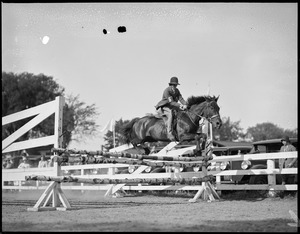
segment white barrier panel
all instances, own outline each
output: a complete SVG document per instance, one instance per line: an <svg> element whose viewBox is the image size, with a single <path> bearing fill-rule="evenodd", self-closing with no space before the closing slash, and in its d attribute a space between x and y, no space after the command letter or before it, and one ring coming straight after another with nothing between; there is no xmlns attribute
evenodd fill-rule
<svg viewBox="0 0 300 234"><path fill-rule="evenodd" d="M52 176L56 175L56 173L53 167L48 167L50 168L32 168L24 169L26 168L14 169L2 169L2 182L7 181L24 181L26 175L27 176L32 174L43 175L52 175Z"/></svg>
<svg viewBox="0 0 300 234"><path fill-rule="evenodd" d="M48 145L54 145L54 147L61 147L62 139L62 121L64 101L64 97L59 96L53 101L15 113L2 117L2 126L36 115L36 116L14 132L2 141L2 153L6 153L15 151L20 150L38 147ZM47 118L53 114L55 114L54 127L54 135L24 141L16 142L15 141Z"/></svg>

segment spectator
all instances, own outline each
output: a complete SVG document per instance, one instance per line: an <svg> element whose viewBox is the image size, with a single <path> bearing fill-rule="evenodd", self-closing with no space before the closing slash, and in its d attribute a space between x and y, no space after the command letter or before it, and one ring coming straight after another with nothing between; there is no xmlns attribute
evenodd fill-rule
<svg viewBox="0 0 300 234"><path fill-rule="evenodd" d="M7 163L5 169L9 169L13 168L14 164L14 162L12 158L8 159L7 158Z"/></svg>
<svg viewBox="0 0 300 234"><path fill-rule="evenodd" d="M54 155L53 155L51 156L50 157L50 158L47 162L48 166L46 167L53 167L54 166L54 162L53 161Z"/></svg>
<svg viewBox="0 0 300 234"><path fill-rule="evenodd" d="M2 169L5 169L7 165L8 160L5 158L2 160Z"/></svg>
<svg viewBox="0 0 300 234"><path fill-rule="evenodd" d="M28 157L29 155L26 150L23 150L21 154L21 156L23 156Z"/></svg>
<svg viewBox="0 0 300 234"><path fill-rule="evenodd" d="M14 161L11 154L7 154L3 160L2 164L2 168L5 169L10 169L14 167Z"/></svg>
<svg viewBox="0 0 300 234"><path fill-rule="evenodd" d="M19 168L30 168L31 167L26 156L22 156L22 161L18 167Z"/></svg>
<svg viewBox="0 0 300 234"><path fill-rule="evenodd" d="M283 158L279 159L279 167L280 171L284 168L290 168L297 167L297 158ZM286 136L281 139L283 146L281 146L280 152L285 152L296 151L296 149L291 143L288 136ZM282 180L282 185L285 185L290 177L291 177L291 175L285 174L281 174Z"/></svg>
<svg viewBox="0 0 300 234"><path fill-rule="evenodd" d="M250 154L255 154L260 153L260 152L257 145L255 145L251 150L249 153Z"/></svg>
<svg viewBox="0 0 300 234"><path fill-rule="evenodd" d="M48 167L48 163L46 159L45 160L45 155L42 155L41 158L40 162L39 160L38 168Z"/></svg>

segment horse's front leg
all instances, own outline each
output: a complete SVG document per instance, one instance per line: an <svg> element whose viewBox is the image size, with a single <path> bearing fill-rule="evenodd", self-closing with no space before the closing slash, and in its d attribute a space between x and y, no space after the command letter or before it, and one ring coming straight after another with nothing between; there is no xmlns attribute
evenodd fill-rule
<svg viewBox="0 0 300 234"><path fill-rule="evenodd" d="M149 147L144 144L145 143L141 143L137 145L134 147L140 151L141 150L145 152L143 153L140 154L144 154L149 155L151 151L150 151Z"/></svg>
<svg viewBox="0 0 300 234"><path fill-rule="evenodd" d="M203 133L196 133L198 134L194 133L183 133L185 134L181 134L179 137L180 140L179 141L180 143L184 141L191 141L196 140L197 142L197 139L203 139L204 143L206 141L207 137L207 135Z"/></svg>
<svg viewBox="0 0 300 234"><path fill-rule="evenodd" d="M207 137L207 135L203 133L186 133L181 135L180 134L179 140L180 138L180 143L184 141L191 141L196 140L196 149L194 150L194 154L200 156L198 155L202 155L202 150L206 149L205 148L205 145Z"/></svg>
<svg viewBox="0 0 300 234"><path fill-rule="evenodd" d="M196 154L194 155L202 156L202 152L205 148L206 143L207 135L203 133L199 133L195 135L196 144L196 148L194 152Z"/></svg>

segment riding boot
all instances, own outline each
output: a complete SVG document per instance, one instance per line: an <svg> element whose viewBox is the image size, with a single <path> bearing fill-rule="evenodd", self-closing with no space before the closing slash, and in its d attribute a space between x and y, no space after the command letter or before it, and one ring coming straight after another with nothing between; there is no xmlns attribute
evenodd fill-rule
<svg viewBox="0 0 300 234"><path fill-rule="evenodd" d="M173 134L172 133L168 133L168 138L172 141L176 141L176 140Z"/></svg>
<svg viewBox="0 0 300 234"><path fill-rule="evenodd" d="M172 131L172 118L169 118L167 122L167 130L168 138L172 141L176 141L176 139L173 134Z"/></svg>
<svg viewBox="0 0 300 234"><path fill-rule="evenodd" d="M165 107L162 109L164 114L167 118L166 122L167 130L167 137L172 141L176 141L176 140L172 132L172 119L173 121L172 110L170 108L166 107Z"/></svg>

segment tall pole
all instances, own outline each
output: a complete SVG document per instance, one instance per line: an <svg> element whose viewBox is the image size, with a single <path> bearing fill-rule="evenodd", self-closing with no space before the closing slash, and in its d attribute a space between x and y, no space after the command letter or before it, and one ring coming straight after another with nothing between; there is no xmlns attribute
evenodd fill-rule
<svg viewBox="0 0 300 234"><path fill-rule="evenodd" d="M56 104L55 117L55 122L54 131L55 139L54 147L62 147L63 138L62 136L63 130L62 132L63 124L63 109L65 102L65 98L62 96L57 96L55 100L56 100L57 106Z"/></svg>
<svg viewBox="0 0 300 234"><path fill-rule="evenodd" d="M113 125L113 141L114 149L116 147L115 144L115 125Z"/></svg>
<svg viewBox="0 0 300 234"><path fill-rule="evenodd" d="M113 129L113 143L114 149L116 147L115 142L115 121L113 117L111 124L112 124L112 129L113 127L112 131Z"/></svg>
<svg viewBox="0 0 300 234"><path fill-rule="evenodd" d="M213 128L211 123L209 123L210 131L210 140L213 141Z"/></svg>

